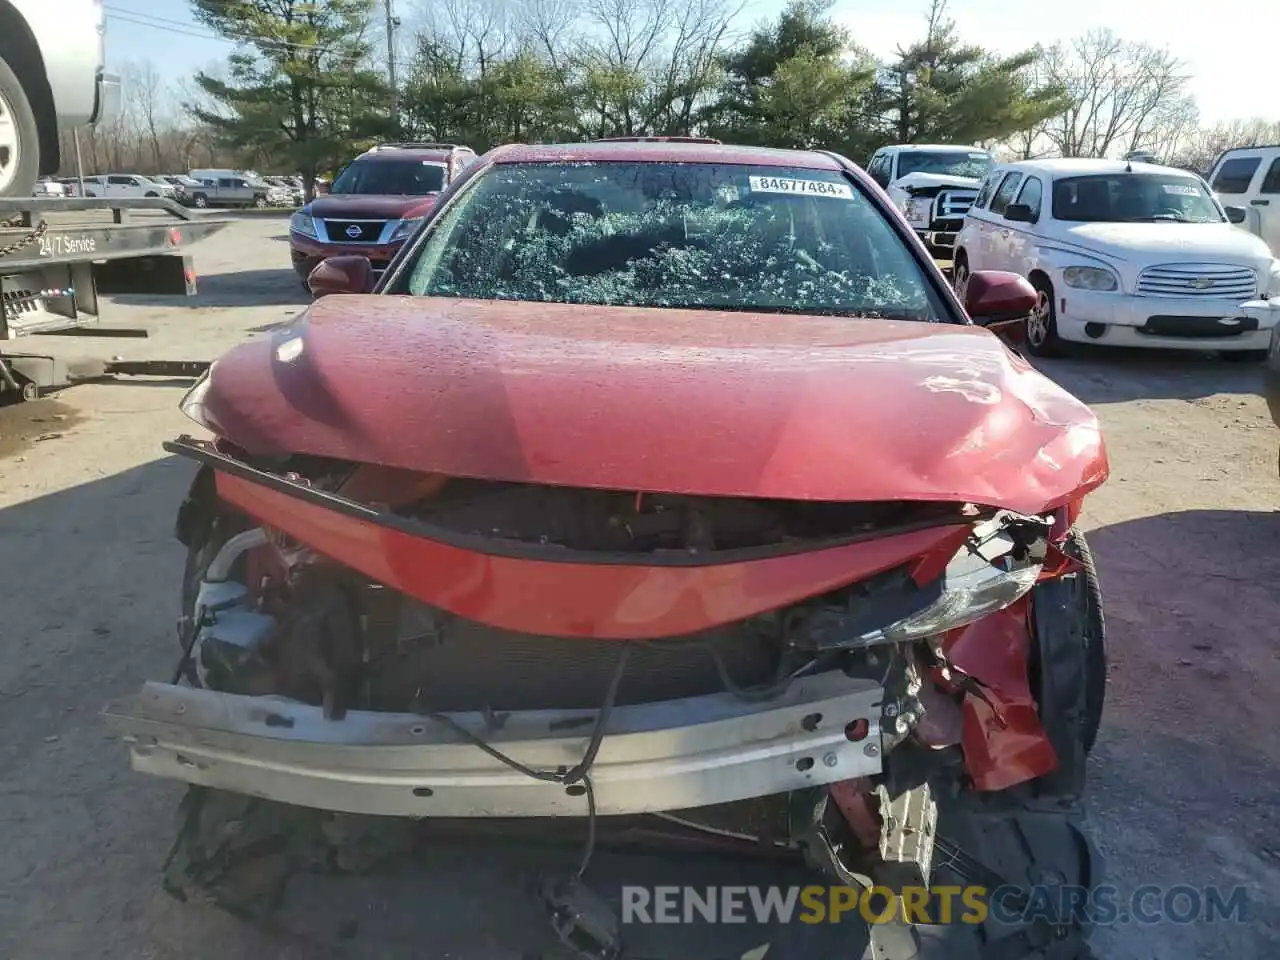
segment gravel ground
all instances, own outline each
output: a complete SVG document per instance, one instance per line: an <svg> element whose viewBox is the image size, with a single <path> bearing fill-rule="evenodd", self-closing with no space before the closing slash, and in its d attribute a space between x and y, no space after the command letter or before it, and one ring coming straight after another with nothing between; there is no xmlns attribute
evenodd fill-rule
<svg viewBox="0 0 1280 960"><path fill-rule="evenodd" d="M255 929L203 905L176 903L159 890L159 869L173 834L178 787L130 773L124 747L108 738L97 714L105 700L172 671L182 551L171 535L173 515L192 473L188 465L164 456L159 442L189 428L176 409L181 383L125 381L77 386L50 400L0 411L0 863L0 956L14 958L392 957L517 958L529 943L519 931L542 926L518 891L534 860L514 850L490 857L446 848L398 878L297 880L278 930ZM1243 923L1122 925L1101 930L1095 941L1101 960L1245 960L1280 957L1280 709L1280 628L1280 521L1275 432L1259 395L1257 370L1198 358L1106 355L1045 365L1048 373L1099 410L1114 465L1111 480L1089 502L1084 522L1102 571L1112 659L1109 704L1092 770L1095 831L1113 880L1126 892L1141 884L1244 885L1249 892ZM284 219L243 219L195 248L202 293L187 301L116 298L112 321L155 328L154 340L124 342L130 357L207 358L294 315L306 299L288 264ZM603 863L630 876L691 878L697 866L667 858ZM119 353L120 341L54 343L63 352Z"/></svg>

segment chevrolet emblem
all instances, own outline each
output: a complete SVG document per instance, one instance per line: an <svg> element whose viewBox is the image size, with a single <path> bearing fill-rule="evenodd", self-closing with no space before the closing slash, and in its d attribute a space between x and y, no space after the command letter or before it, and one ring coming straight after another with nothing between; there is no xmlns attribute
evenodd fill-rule
<svg viewBox="0 0 1280 960"><path fill-rule="evenodd" d="M1191 280L1191 285L1194 289L1203 290L1212 286L1213 280L1208 277L1199 277Z"/></svg>

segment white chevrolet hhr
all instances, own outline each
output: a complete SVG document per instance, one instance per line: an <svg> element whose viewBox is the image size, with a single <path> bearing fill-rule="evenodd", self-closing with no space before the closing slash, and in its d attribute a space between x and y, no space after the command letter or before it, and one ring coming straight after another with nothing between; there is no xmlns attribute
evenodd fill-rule
<svg viewBox="0 0 1280 960"><path fill-rule="evenodd" d="M1233 224L1243 221L1244 210L1222 207L1198 177L1180 169L1144 163L1095 159L1055 159L998 165L985 179L957 237L953 264L956 290L962 294L973 271L1003 270L1025 275L1040 293L1040 303L1027 325L1026 349L1036 356L1059 354L1065 341L1129 347L1142 346L1218 352L1233 359L1264 360L1273 327L1280 321L1280 265L1262 239Z"/></svg>

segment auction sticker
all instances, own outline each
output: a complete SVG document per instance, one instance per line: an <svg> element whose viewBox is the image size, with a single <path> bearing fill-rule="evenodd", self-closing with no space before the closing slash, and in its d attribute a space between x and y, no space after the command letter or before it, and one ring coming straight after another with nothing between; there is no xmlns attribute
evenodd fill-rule
<svg viewBox="0 0 1280 960"><path fill-rule="evenodd" d="M1200 196L1200 190L1195 185L1189 184L1167 184L1163 185L1164 192L1174 195L1197 197Z"/></svg>
<svg viewBox="0 0 1280 960"><path fill-rule="evenodd" d="M749 189L755 193L798 194L852 200L853 196L852 187L846 183L822 180L799 179L765 176L748 176Z"/></svg>

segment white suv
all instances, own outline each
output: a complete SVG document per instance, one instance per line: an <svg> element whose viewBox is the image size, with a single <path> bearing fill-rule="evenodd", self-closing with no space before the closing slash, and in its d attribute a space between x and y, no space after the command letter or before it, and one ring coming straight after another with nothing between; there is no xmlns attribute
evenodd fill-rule
<svg viewBox="0 0 1280 960"><path fill-rule="evenodd" d="M1246 215L1242 225L1265 240L1274 254L1280 258L1280 145L1230 149L1219 157L1209 178L1211 188L1224 205L1240 207Z"/></svg>
<svg viewBox="0 0 1280 960"><path fill-rule="evenodd" d="M1263 359L1280 314L1280 264L1261 239L1237 228L1199 177L1175 168L1119 160L1057 159L999 165L986 179L956 240L954 282L961 295L973 271L1006 270L1026 276L1040 293L1040 304L1027 326L1026 349L1044 357L1060 352L1064 341L1131 347L1155 347L1218 352L1236 359Z"/></svg>

